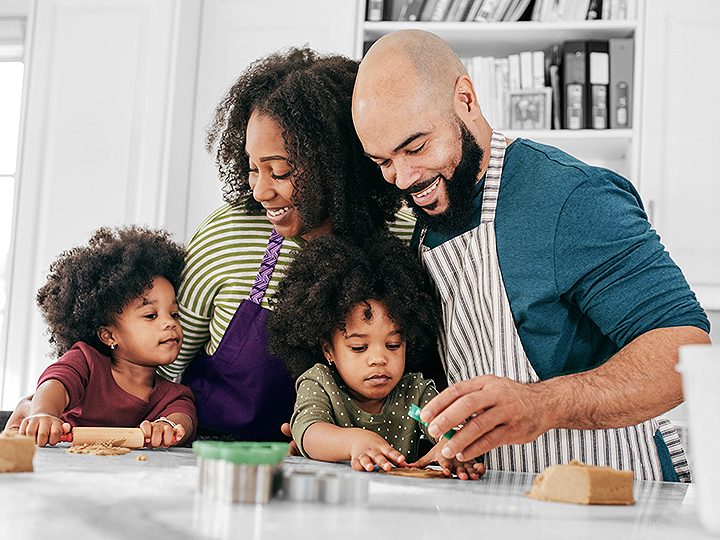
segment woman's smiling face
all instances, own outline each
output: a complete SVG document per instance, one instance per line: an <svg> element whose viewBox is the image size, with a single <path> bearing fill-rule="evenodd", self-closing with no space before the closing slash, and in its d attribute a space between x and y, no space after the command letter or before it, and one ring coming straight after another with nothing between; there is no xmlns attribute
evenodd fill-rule
<svg viewBox="0 0 720 540"><path fill-rule="evenodd" d="M249 184L253 192L253 196L265 209L267 218L273 225L278 233L285 237L298 237L303 231L303 224L298 210L293 201L295 190L294 179L297 173L288 162L288 155L280 126L273 118L256 110L251 115L247 125L246 144L245 150L249 160Z"/></svg>

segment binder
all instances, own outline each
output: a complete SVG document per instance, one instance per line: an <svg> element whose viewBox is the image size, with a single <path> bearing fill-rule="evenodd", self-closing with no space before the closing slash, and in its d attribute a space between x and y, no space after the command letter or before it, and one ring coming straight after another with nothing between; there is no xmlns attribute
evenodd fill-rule
<svg viewBox="0 0 720 540"><path fill-rule="evenodd" d="M611 38L608 43L610 68L609 85L609 122L610 128L632 128L633 86L633 73L634 43L633 38Z"/></svg>
<svg viewBox="0 0 720 540"><path fill-rule="evenodd" d="M607 40L587 41L587 82L588 86L586 110L586 127L593 129L608 129L608 97L609 75L609 57Z"/></svg>
<svg viewBox="0 0 720 540"><path fill-rule="evenodd" d="M560 64L560 46L556 44L551 47L549 65L549 80L552 91L552 129L562 129L561 97Z"/></svg>
<svg viewBox="0 0 720 540"><path fill-rule="evenodd" d="M587 91L586 84L586 42L581 40L565 41L563 53L563 89L564 127L568 129L582 129L586 128L585 117L585 107Z"/></svg>

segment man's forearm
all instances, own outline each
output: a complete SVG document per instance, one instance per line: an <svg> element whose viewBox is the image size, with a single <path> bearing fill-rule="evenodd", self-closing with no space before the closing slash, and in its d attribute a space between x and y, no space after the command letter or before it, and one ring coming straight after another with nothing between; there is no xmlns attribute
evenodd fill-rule
<svg viewBox="0 0 720 540"><path fill-rule="evenodd" d="M559 377L536 384L541 402L547 400L554 427L574 429L599 429L624 427L637 424L666 412L683 402L682 378L675 368L678 361L678 348L683 345L711 343L708 334L699 328L686 326L652 330L638 337L622 349L604 364L587 372Z"/></svg>

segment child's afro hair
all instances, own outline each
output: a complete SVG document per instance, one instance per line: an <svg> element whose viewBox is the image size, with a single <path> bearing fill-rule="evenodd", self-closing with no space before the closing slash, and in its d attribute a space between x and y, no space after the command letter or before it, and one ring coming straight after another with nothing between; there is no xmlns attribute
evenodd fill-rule
<svg viewBox="0 0 720 540"><path fill-rule="evenodd" d="M121 228L100 228L91 237L88 244L65 251L51 264L47 283L38 291L37 301L49 329L50 341L59 357L79 341L86 342L105 354L109 354L109 350L96 336L99 327L112 323L126 305L152 287L154 276L165 277L177 291L180 283L185 253L183 247L171 241L168 232L133 226Z"/></svg>
<svg viewBox="0 0 720 540"><path fill-rule="evenodd" d="M406 371L417 371L437 341L439 326L439 311L429 279L407 246L396 237L385 233L376 233L361 246L330 234L311 239L291 263L271 302L273 310L268 319L271 352L282 358L291 376L296 377L324 359L322 348L324 342L331 342L336 330L344 331L347 317L355 306L369 300L381 301L385 306L388 314L403 335L406 342Z"/></svg>

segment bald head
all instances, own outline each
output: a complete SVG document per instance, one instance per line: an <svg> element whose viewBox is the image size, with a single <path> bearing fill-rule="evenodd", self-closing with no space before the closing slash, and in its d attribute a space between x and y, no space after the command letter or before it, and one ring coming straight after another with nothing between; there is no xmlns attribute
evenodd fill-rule
<svg viewBox="0 0 720 540"><path fill-rule="evenodd" d="M412 96L433 104L433 106L450 108L452 104L452 93L456 80L467 73L461 61L447 43L434 34L419 30L403 30L386 35L375 42L361 62L356 82L353 103L353 107L361 107L377 99L389 100L406 98Z"/></svg>

